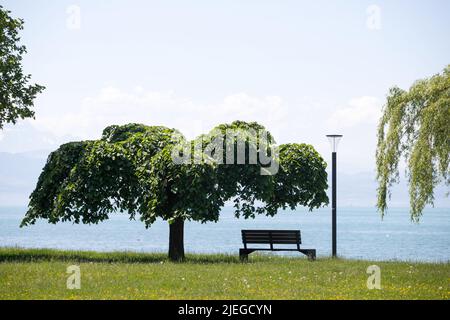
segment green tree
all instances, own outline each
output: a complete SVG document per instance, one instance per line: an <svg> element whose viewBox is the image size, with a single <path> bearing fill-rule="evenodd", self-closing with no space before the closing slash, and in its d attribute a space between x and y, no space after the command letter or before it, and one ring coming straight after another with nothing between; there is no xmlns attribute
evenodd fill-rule
<svg viewBox="0 0 450 320"><path fill-rule="evenodd" d="M33 107L33 102L37 94L41 92L46 88L37 84L32 85L28 84L31 76L23 73L22 66L22 57L26 52L26 47L20 43L19 31L23 29L23 19L15 19L10 16L11 12L6 10L0 5L0 130L7 123L11 123L15 124L20 117L21 119L34 117L34 111L30 109Z"/></svg>
<svg viewBox="0 0 450 320"><path fill-rule="evenodd" d="M440 183L450 184L449 166L450 146L450 64L442 72L428 79L416 81L407 92L395 86L390 89L379 125L378 132L378 142L376 154L378 187L378 197L377 206L383 216L387 209L387 199L391 197L390 187L399 181L399 163L403 156L407 164L406 173L408 177L411 213L411 220L418 222L426 204L433 204L435 187Z"/></svg>
<svg viewBox="0 0 450 320"><path fill-rule="evenodd" d="M267 132L267 139L262 138L263 127L258 124L238 121L216 127L211 132L189 142L176 130L158 126L154 127L137 124L106 127L100 140L66 143L50 155L30 199L29 208L22 222L22 226L33 224L39 217L53 223L64 221L92 224L108 219L110 213L117 211L126 211L133 220L138 212L140 219L148 228L158 217L169 222L169 259L181 261L184 257L184 221L189 220L202 222L218 221L220 212L226 201L233 200L236 217L250 218L258 214L275 215L280 208L294 208L299 205L308 206L311 210L328 203L326 192L327 184L326 163L312 146L303 144L286 144L279 147L277 152L271 135ZM231 154L233 159L237 159L240 146L244 148L246 156L255 151L259 161L252 162L249 155L241 165L220 161L220 156L225 157ZM267 174L271 163L262 161L263 156L279 165L277 174ZM222 136L227 137L218 143L216 139ZM180 162L176 156L189 160ZM228 134L230 130L235 134Z"/></svg>

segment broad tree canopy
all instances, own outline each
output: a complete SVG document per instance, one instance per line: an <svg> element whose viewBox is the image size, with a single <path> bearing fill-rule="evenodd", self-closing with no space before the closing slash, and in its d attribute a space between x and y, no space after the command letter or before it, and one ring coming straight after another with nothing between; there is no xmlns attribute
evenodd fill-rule
<svg viewBox="0 0 450 320"><path fill-rule="evenodd" d="M50 155L31 196L28 210L21 226L33 224L39 217L53 223L64 221L95 223L108 219L110 213L117 211L126 211L132 220L139 212L139 217L148 228L158 217L171 223L177 222L182 236L182 222L186 220L205 222L218 220L220 211L226 201L233 200L236 216L253 217L257 214L275 215L280 208L294 208L300 205L313 209L329 203L326 193L327 185L326 163L312 146L304 144L287 144L275 147L273 138L260 124L237 121L230 124L219 125L210 132L189 142L176 130L160 126L149 126L138 124L106 127L100 140L66 143ZM246 157L240 163L223 161L237 158L239 150L245 150ZM189 161L178 162L175 155ZM183 247L178 255L185 255ZM266 138L262 139L261 131Z"/></svg>

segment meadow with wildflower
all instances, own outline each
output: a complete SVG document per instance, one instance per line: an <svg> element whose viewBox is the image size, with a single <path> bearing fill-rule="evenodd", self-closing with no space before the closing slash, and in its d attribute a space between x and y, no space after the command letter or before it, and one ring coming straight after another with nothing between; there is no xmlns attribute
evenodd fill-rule
<svg viewBox="0 0 450 320"><path fill-rule="evenodd" d="M169 262L165 254L121 252L108 253L52 250L41 249L0 248L0 299L272 299L450 299L449 279L450 271L450 263L421 263L390 261L385 262L337 259L319 259L312 263L304 258L294 258L271 255L252 255L247 263L241 263L236 255L187 255L184 263ZM80 266L81 288L70 291L67 287L67 268L70 264ZM368 289L367 280L369 276L366 269L371 265L379 266L381 273L381 289Z"/></svg>

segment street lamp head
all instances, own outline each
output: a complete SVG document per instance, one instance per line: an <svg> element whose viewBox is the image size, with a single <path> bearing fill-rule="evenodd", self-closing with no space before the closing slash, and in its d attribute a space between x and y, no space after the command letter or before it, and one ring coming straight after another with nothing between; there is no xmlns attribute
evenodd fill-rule
<svg viewBox="0 0 450 320"><path fill-rule="evenodd" d="M344 135L333 134L329 134L331 135L326 135L330 142L331 148L332 148L332 152L336 152L337 150L338 144L340 140L343 136Z"/></svg>

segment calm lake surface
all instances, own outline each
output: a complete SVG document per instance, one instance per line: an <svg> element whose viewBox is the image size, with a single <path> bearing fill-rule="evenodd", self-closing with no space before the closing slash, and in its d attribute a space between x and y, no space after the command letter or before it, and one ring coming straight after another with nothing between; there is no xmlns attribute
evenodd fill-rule
<svg viewBox="0 0 450 320"><path fill-rule="evenodd" d="M338 254L343 257L357 259L429 261L450 261L450 209L429 209L425 211L420 224L410 222L408 209L391 209L382 221L374 208L340 208L338 212ZM16 246L30 248L47 248L108 251L164 252L168 249L168 223L158 220L149 230L139 221L130 221L125 214L113 214L109 220L97 225L74 225L70 223L61 223L53 226L44 221L37 222L34 226L19 229L19 224L27 208L12 208L0 207L0 246ZM310 212L303 210L281 212L273 218L261 216L248 220L234 218L231 208L224 208L219 223L202 224L195 222L188 222L185 227L185 248L188 253L237 253L241 243L240 229L301 229L304 248L316 248L319 256L326 256L331 254L331 210L327 208Z"/></svg>

